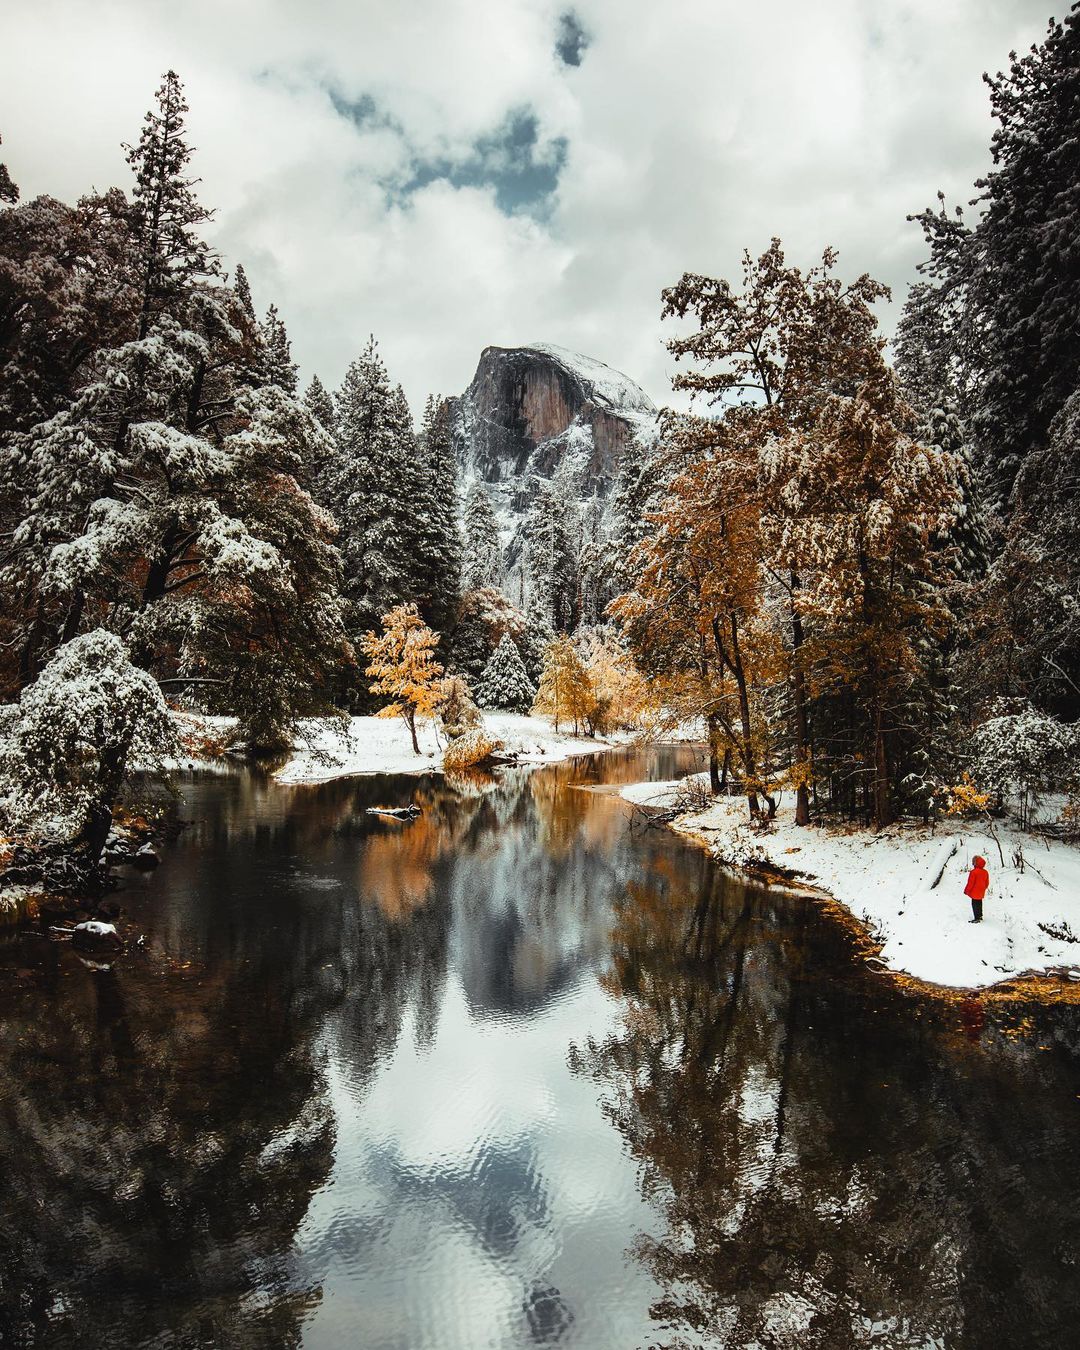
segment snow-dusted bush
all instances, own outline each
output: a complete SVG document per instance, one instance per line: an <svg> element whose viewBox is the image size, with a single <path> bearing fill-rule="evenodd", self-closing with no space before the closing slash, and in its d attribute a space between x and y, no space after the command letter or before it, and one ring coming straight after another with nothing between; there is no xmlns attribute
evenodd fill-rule
<svg viewBox="0 0 1080 1350"><path fill-rule="evenodd" d="M467 681L461 675L451 675L442 680L442 699L438 707L438 716L446 735L453 739L474 728L482 726L482 718Z"/></svg>
<svg viewBox="0 0 1080 1350"><path fill-rule="evenodd" d="M530 679L517 645L508 634L504 634L486 666L477 688L477 696L482 707L520 713L528 712L536 695L536 687Z"/></svg>
<svg viewBox="0 0 1080 1350"><path fill-rule="evenodd" d="M5 706L0 724L0 819L8 830L31 832L49 840L75 840L86 844L96 857L108 832L113 804L131 769L161 769L164 759L178 752L174 724L156 681L144 671L132 665L122 640L100 629L77 637L57 651L36 682L24 690L19 704Z"/></svg>
<svg viewBox="0 0 1080 1350"><path fill-rule="evenodd" d="M1047 792L1066 790L1076 776L1080 759L1080 737L1075 726L1063 723L1026 705L1000 712L975 728L970 743L971 773L976 785L982 790L992 792L1003 804L1015 795L1020 823L1024 829L1030 824L1041 795Z"/></svg>
<svg viewBox="0 0 1080 1350"><path fill-rule="evenodd" d="M466 732L452 741L448 746L444 755L444 769L452 772L469 768L485 761L496 751L502 748L503 743L481 727Z"/></svg>

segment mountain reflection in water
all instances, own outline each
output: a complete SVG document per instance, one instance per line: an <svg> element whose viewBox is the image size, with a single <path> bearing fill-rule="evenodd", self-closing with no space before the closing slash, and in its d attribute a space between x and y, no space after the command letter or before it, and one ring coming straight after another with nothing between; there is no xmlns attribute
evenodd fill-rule
<svg viewBox="0 0 1080 1350"><path fill-rule="evenodd" d="M739 883L668 831L644 828L615 797L576 790L575 783L673 776L692 766L690 750L649 750L487 778L359 779L288 790L246 773L186 779L178 811L192 822L152 877L128 877L122 899L148 947L96 972L68 948L23 935L0 949L0 1345L278 1347L679 1346L1028 1346L1068 1344L1079 1313L1080 1183L1075 1172L1078 1022L1074 1009L929 1004L856 966L846 936L807 902ZM367 814L367 806L416 800L425 813L405 824Z"/></svg>

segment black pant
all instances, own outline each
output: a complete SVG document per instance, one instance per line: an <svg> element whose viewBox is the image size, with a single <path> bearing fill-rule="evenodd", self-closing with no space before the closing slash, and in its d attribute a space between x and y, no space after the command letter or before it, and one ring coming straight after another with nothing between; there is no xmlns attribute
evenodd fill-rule
<svg viewBox="0 0 1080 1350"><path fill-rule="evenodd" d="M983 900L972 898L971 902L974 919L974 921L982 921Z"/></svg>

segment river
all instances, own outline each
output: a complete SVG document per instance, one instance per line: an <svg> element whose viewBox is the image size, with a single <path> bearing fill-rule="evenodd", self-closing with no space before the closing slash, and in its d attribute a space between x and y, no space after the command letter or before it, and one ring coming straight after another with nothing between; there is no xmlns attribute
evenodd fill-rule
<svg viewBox="0 0 1080 1350"><path fill-rule="evenodd" d="M33 933L0 943L0 1345L24 1347L303 1347L307 1350L479 1350L483 1347L1012 1347L1076 1345L1080 1323L1080 1009L926 998L865 969L845 931L814 903L730 877L690 843L647 822L602 785L678 775L694 766L690 748L620 753L488 778L362 778L288 789L246 771L184 777L174 809L187 824L154 874L124 876L125 927L146 940L104 969ZM424 814L407 824L372 815L366 807L417 801Z"/></svg>

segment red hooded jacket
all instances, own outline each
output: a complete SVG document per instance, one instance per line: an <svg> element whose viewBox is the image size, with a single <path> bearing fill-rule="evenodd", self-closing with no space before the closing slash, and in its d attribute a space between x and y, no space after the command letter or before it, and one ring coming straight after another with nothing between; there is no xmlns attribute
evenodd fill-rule
<svg viewBox="0 0 1080 1350"><path fill-rule="evenodd" d="M989 882L989 876L985 866L985 859L980 856L976 856L973 860L974 865L969 874L964 894L974 900L983 901Z"/></svg>

